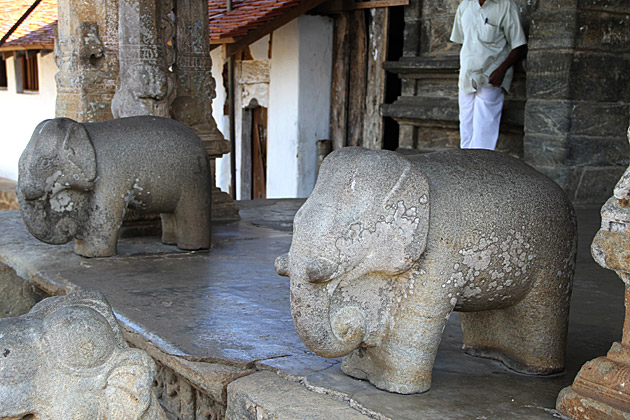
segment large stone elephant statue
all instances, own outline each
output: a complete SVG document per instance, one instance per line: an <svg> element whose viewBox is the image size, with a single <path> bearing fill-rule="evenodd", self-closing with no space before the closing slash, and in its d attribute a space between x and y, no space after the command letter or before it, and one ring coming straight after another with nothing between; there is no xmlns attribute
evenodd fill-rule
<svg viewBox="0 0 630 420"><path fill-rule="evenodd" d="M52 244L63 244L75 238L75 253L89 258L116 255L118 234L127 207L141 212L162 213L162 241L189 250L210 247L210 221L211 189L210 166L206 152L198 136L183 124L170 119L146 116L91 123L81 123L65 118L47 119L37 126L19 161L19 177L16 189L23 219L29 231L39 240Z"/></svg>
<svg viewBox="0 0 630 420"><path fill-rule="evenodd" d="M380 389L401 393L420 393L430 389L432 368L442 333L452 310L460 311L465 351L473 355L497 359L520 373L549 374L564 370L569 305L576 254L576 221L572 206L566 195L553 181L517 159L495 152L479 150L457 150L408 156L386 151L369 151L359 148L342 148L324 159L314 191L296 214L290 252L276 259L277 273L290 276L291 310L297 333L308 348L325 357L343 357L342 370L350 376L368 380Z"/></svg>
<svg viewBox="0 0 630 420"><path fill-rule="evenodd" d="M129 348L125 340L109 305L99 292L79 291L66 296L45 299L34 306L29 313L19 317L0 319L0 419L75 420L109 420L118 419L141 420L167 420L152 389L156 368L154 361L142 350Z"/></svg>

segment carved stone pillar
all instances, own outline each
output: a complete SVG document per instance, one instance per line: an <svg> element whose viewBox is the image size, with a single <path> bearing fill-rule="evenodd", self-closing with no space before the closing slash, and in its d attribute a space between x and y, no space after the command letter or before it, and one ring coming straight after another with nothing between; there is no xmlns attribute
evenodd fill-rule
<svg viewBox="0 0 630 420"><path fill-rule="evenodd" d="M75 0L60 0L58 6L58 25L55 50L55 56L59 71L56 77L57 88L56 117L68 117L81 122L100 121L112 118L110 104L115 91L119 68L118 61L118 0L89 1Z"/></svg>
<svg viewBox="0 0 630 420"><path fill-rule="evenodd" d="M175 0L175 5L177 28L175 39L176 59L174 67L174 72L176 76L177 94L171 106L171 114L173 118L184 123L193 129L201 138L211 158L216 158L230 151L230 145L218 129L212 115L212 100L215 96L215 82L211 72L208 17L208 4L206 0ZM213 220L238 219L238 210L233 201L227 194L220 191L214 184L214 159L212 159L213 193Z"/></svg>
<svg viewBox="0 0 630 420"><path fill-rule="evenodd" d="M622 340L613 344L607 355L585 363L576 377L573 384L560 392L556 405L558 411L574 419L595 420L602 419L625 419L630 418L630 253L630 166L615 187L614 196L609 199L602 208L601 213L602 222L601 227L593 241L591 249L593 257L601 266L615 271L625 283L625 305L626 309ZM630 141L630 129L627 137Z"/></svg>
<svg viewBox="0 0 630 420"><path fill-rule="evenodd" d="M172 14L172 6L168 8L170 1L153 1L119 0L119 48L120 78L112 103L112 112L115 118L142 115L152 115L170 118L169 102L174 94L174 75L168 69L174 62L174 53L167 54L166 49L171 47L166 44L174 36L174 25L170 18Z"/></svg>
<svg viewBox="0 0 630 420"><path fill-rule="evenodd" d="M229 142L224 139L212 116L212 100L215 96L215 82L211 74L207 1L201 0L105 0L101 1L59 0L59 22L55 53L58 66L56 116L69 117L81 122L96 121L135 115L154 115L174 118L191 127L202 139L212 162L213 208L213 220L238 219L238 211L232 199L215 186L214 159L230 151Z"/></svg>

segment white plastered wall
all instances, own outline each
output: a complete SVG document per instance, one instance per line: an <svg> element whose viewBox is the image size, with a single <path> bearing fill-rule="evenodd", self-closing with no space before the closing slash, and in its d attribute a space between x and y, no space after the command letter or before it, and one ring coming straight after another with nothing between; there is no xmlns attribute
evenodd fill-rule
<svg viewBox="0 0 630 420"><path fill-rule="evenodd" d="M299 59L299 109L298 132L299 137L298 148L298 171L296 197L307 197L314 187L317 175L317 151L316 144L317 140L329 139L330 115L330 98L332 63L333 22L330 18L306 15L299 18L300 32Z"/></svg>
<svg viewBox="0 0 630 420"><path fill-rule="evenodd" d="M0 177L17 180L18 172L18 159L29 141L35 127L43 120L55 117L56 86L54 77L58 70L54 61L53 53L49 53L43 57L38 53L39 92L32 92L16 93L15 63L14 57L10 57L6 60L8 88L0 90L0 121L2 128L2 134L0 138Z"/></svg>
<svg viewBox="0 0 630 420"><path fill-rule="evenodd" d="M268 103L267 198L281 198L308 197L315 183L317 162L316 140L329 138L330 91L332 60L332 20L324 17L305 15L288 23L273 33L269 75ZM216 81L216 97L213 102L213 114L219 128L225 137L229 138L229 122L223 111L226 95L223 85L222 74L224 62L221 49L212 50L213 75ZM237 180L240 180L240 149L242 110L249 103L243 103L242 92L236 88L236 144ZM217 186L227 193L230 183L229 154L217 160ZM265 37L250 46L254 60L265 60L268 56L269 37ZM241 198L237 187L237 198Z"/></svg>
<svg viewBox="0 0 630 420"><path fill-rule="evenodd" d="M307 197L315 185L317 163L316 140L329 138L330 91L332 62L332 20L325 17L304 15L274 32L272 57L270 75L270 107L268 115L267 198L276 198Z"/></svg>

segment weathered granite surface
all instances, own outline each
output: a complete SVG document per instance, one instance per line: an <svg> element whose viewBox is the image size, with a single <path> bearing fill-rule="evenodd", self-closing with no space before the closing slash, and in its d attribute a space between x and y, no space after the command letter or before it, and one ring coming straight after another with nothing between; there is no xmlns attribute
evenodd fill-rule
<svg viewBox="0 0 630 420"><path fill-rule="evenodd" d="M39 239L50 244L63 244L75 238L75 253L87 257L105 257L115 255L119 232L127 209L132 209L140 213L162 213L162 242L176 245L182 249L206 249L210 247L211 221L211 172L207 154L198 136L186 126L171 119L148 116L140 116L83 124L67 118L45 120L37 126L19 161L18 198L23 219L30 232Z"/></svg>
<svg viewBox="0 0 630 420"><path fill-rule="evenodd" d="M353 379L341 373L339 360L322 358L308 351L299 340L291 321L289 301L289 281L273 272L273 258L289 249L291 219L303 200L257 200L239 202L242 221L214 226L213 252L186 252L161 244L157 238L121 238L117 257L87 260L74 254L70 245L50 246L38 241L27 232L17 212L0 212L0 263L12 267L16 275L46 294L63 294L78 287L101 290L112 305L128 341L134 346L146 350L158 364L156 393L171 419L180 418L205 420L224 418L229 400L236 404L247 403L245 398L230 399L230 394L250 395L265 412L279 413L277 419L295 420L296 416L288 416L284 397L265 391L264 399L260 387L235 382L228 392L227 385L244 376L261 371L274 371L284 380L304 387L311 392L292 400L293 407L309 407L311 397L318 402L320 419L332 419L320 397L341 401L373 419L493 419L516 418L525 420L554 419L559 415L553 410L558 392L569 384L584 362L605 353L619 334L623 317L623 285L615 274L598 266L590 256L590 243L599 226L599 206L577 210L580 235L568 339L566 374L546 378L516 375L499 363L487 359L471 358L461 351L462 336L458 312L453 314L447 324L434 366L432 390L424 394L398 395L379 390L367 382ZM310 408L296 417L307 418L314 411ZM233 346L237 346L240 356L234 357ZM235 413L247 407L232 407Z"/></svg>
<svg viewBox="0 0 630 420"><path fill-rule="evenodd" d="M0 319L0 347L2 351L0 362L0 419L34 418L45 420L65 419L86 420L123 419L136 420L167 420L152 388L156 369L154 361L144 351L130 348L124 338L110 307L99 292L79 291L65 296L48 298L38 303L26 315Z"/></svg>
<svg viewBox="0 0 630 420"><path fill-rule="evenodd" d="M553 181L517 159L500 153L480 150L458 150L403 156L398 153L346 147L331 153L322 164L315 189L295 216L293 238L289 253L276 259L277 272L291 277L291 311L298 334L308 348L323 357L345 357L341 369L350 376L368 380L380 389L406 394L425 392L430 388L432 367L444 327L453 310L461 312L465 351L471 355L498 359L516 372L544 375L563 371L571 288L575 265L576 223L573 208L565 193Z"/></svg>

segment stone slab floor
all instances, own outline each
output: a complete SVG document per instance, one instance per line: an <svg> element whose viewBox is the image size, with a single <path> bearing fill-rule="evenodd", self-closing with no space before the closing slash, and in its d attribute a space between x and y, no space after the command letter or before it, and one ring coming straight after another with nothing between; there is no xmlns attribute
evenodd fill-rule
<svg viewBox="0 0 630 420"><path fill-rule="evenodd" d="M579 253L572 300L566 373L552 377L533 377L516 374L495 361L470 357L461 352L461 333L458 314L451 316L436 359L432 389L425 394L406 396L386 393L363 381L349 379L339 370L340 360L319 358L305 348L294 331L289 310L289 280L278 276L273 269L274 258L288 250L292 218L302 200L265 200L240 202L242 221L214 226L212 252L184 252L161 244L155 236L119 240L119 256L102 259L86 259L73 254L71 245L51 246L39 242L28 234L17 211L0 212L0 307L27 297L64 294L76 288L99 289L111 303L130 343L148 351L159 365L156 389L171 419L368 419L544 419L561 418L554 410L556 396L562 388L569 385L584 362L606 353L613 341L620 339L623 319L623 284L614 273L595 265L590 255L590 243L600 224L598 207L578 208Z"/></svg>

